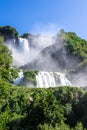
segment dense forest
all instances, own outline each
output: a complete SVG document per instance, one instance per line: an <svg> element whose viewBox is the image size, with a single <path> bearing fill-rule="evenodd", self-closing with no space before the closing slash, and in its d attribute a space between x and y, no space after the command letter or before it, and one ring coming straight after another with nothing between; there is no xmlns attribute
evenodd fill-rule
<svg viewBox="0 0 87 130"><path fill-rule="evenodd" d="M18 77L18 70L12 67L12 61L13 63L12 55L8 48L5 46L4 41L8 38L12 38L16 37L17 40L18 36L18 32L13 28L9 26L5 26L7 27L0 27L0 130L86 130L87 128L87 92L85 88L73 86L74 87L66 86L62 86L54 88L29 88L22 86L15 86L13 83L14 78ZM87 57L87 41L79 37L74 33L68 32L64 32L64 30L60 30L58 37L63 37L64 45L67 51L67 53L75 56L79 58L81 65L81 66L86 65ZM29 80L35 84L36 84L35 79L34 81L36 71L32 73L31 74L27 71L24 72L25 76L24 82L25 82Z"/></svg>

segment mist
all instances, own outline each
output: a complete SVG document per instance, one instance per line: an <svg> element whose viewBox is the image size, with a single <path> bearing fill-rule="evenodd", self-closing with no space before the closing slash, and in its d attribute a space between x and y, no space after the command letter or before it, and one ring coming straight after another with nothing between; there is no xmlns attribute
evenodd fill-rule
<svg viewBox="0 0 87 130"><path fill-rule="evenodd" d="M59 30L59 29L58 25L57 25L53 23L49 23L46 25L40 23L38 24L37 24L34 26L33 27L31 30L31 38L30 36L26 38L22 38L20 37L19 36L18 41L17 43L16 39L8 39L5 43L6 46L11 50L13 58L13 66L15 66L19 67L31 62L35 60L34 59L40 56L40 52L45 48L51 46L56 43L57 35L57 34Z"/></svg>
<svg viewBox="0 0 87 130"><path fill-rule="evenodd" d="M10 39L5 42L5 45L9 48L12 53L13 61L13 66L15 66L19 67L31 62L37 57L38 57L40 52L45 48L54 44L55 44L56 36L55 37L53 36L47 35L49 36L45 35L37 35L35 36L36 35L32 36L32 40L30 43L28 37L27 39L25 38L18 38L18 43L13 42L15 41L14 39Z"/></svg>
<svg viewBox="0 0 87 130"><path fill-rule="evenodd" d="M56 31L57 30L59 29L55 29L55 26L51 26L50 24L50 28L48 27L44 27L47 28L45 32L42 28L41 34L35 34L30 36L26 38L23 38L19 37L18 39L18 43L16 43L15 39L8 39L5 43L5 45L9 48L12 53L13 59L13 66L17 67L21 67L22 69L35 70L50 72L56 72L65 73L68 77L73 86L80 86L84 87L87 86L87 81L86 79L87 69L83 67L85 66L81 67L84 69L77 69L79 70L74 72L72 71L80 62L81 61L77 57L70 55L68 55L64 46L65 42L64 41L64 36L59 36L57 31L57 34ZM38 31L36 31L36 33L41 33ZM52 31L56 33L54 33L50 32ZM55 31L52 30L54 29ZM36 30L38 30L37 28ZM47 30L48 28L48 32Z"/></svg>

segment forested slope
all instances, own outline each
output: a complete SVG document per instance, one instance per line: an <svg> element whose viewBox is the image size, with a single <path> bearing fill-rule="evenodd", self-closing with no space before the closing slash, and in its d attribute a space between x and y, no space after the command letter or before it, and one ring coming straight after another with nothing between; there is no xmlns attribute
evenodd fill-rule
<svg viewBox="0 0 87 130"><path fill-rule="evenodd" d="M0 130L83 130L87 129L87 91L84 89L80 87L75 87L65 86L53 88L44 89L38 88L27 88L23 86L14 86L13 81L14 77L18 77L16 72L12 66L12 58L11 53L8 48L4 45L4 36L0 35ZM70 53L73 55L78 57L78 58L83 64L78 65L81 67L85 63L86 65L87 51L87 41L83 40L76 36L76 34L72 33L66 33L66 36L68 36L69 43L68 41L66 46L66 44L65 44L67 51L68 49L68 54ZM30 77L25 77L28 78Z"/></svg>

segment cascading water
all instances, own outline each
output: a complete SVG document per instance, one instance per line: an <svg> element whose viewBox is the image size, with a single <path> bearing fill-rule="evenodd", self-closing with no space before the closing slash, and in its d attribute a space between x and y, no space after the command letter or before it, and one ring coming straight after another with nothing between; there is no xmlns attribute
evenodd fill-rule
<svg viewBox="0 0 87 130"><path fill-rule="evenodd" d="M63 86L71 86L71 84L69 80L67 79L66 75L59 72L47 72L41 71L37 74L39 75L36 75L37 87L44 88L52 87Z"/></svg>
<svg viewBox="0 0 87 130"><path fill-rule="evenodd" d="M18 47L20 52L22 52L24 54L29 54L29 49L30 51L29 46L29 44L27 39L23 38L19 38L18 41L18 45L19 43Z"/></svg>
<svg viewBox="0 0 87 130"><path fill-rule="evenodd" d="M30 53L30 48L28 40L24 38L18 38L18 43L16 43L16 39L14 39L6 41L5 45L6 43L6 45L9 49L10 50L11 50L13 58L13 65L18 67L24 65L28 63L30 58L29 59Z"/></svg>

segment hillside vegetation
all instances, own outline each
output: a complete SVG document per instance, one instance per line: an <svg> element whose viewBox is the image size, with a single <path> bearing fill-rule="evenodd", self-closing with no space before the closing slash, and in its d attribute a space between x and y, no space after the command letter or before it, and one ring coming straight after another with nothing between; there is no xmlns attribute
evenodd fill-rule
<svg viewBox="0 0 87 130"><path fill-rule="evenodd" d="M5 41L9 39L16 38L17 40L18 36L18 33L16 29L12 27L8 26L0 26L0 35L2 35L3 36Z"/></svg>
<svg viewBox="0 0 87 130"><path fill-rule="evenodd" d="M87 55L87 41L77 36L75 33L71 32L65 32L64 30L60 30L60 31L57 35L56 37L55 44L52 45L45 48L40 52L39 57L38 56L34 59L35 60L31 62L21 67L21 68L25 69L29 69L34 70L32 69L40 70L55 71L59 71L57 70L61 71L66 70L70 71L74 69L78 69L80 63L81 63L81 67L84 67L84 65L87 65L86 63ZM49 65L50 63L50 67Z"/></svg>
<svg viewBox="0 0 87 130"><path fill-rule="evenodd" d="M4 81L0 80L0 126L0 130L25 130L49 130L53 129L58 130L56 129L63 130L82 130L86 128L87 126L87 102L87 92L85 92L82 88L70 87L65 87L67 86L54 88L44 89L37 89L33 88L33 89L23 87L11 86L13 85L7 83Z"/></svg>
<svg viewBox="0 0 87 130"><path fill-rule="evenodd" d="M16 69L12 68L12 58L11 53L8 48L4 45L4 40L5 40L3 35L0 35L0 130L86 130L87 128L87 91L80 87L79 88L75 87L65 86L53 88L44 89L38 88L29 88L21 86L15 86L13 83L13 79L17 77L18 76L17 71ZM75 56L79 58L81 62L86 61L87 55L87 41L80 38L74 33L66 33L62 30L59 35L64 35L64 45L67 49L67 53ZM26 81L30 80L36 84L35 79L35 74L38 72L36 71L32 73L27 71L25 71L25 77L24 81ZM28 78L31 77L30 79Z"/></svg>

